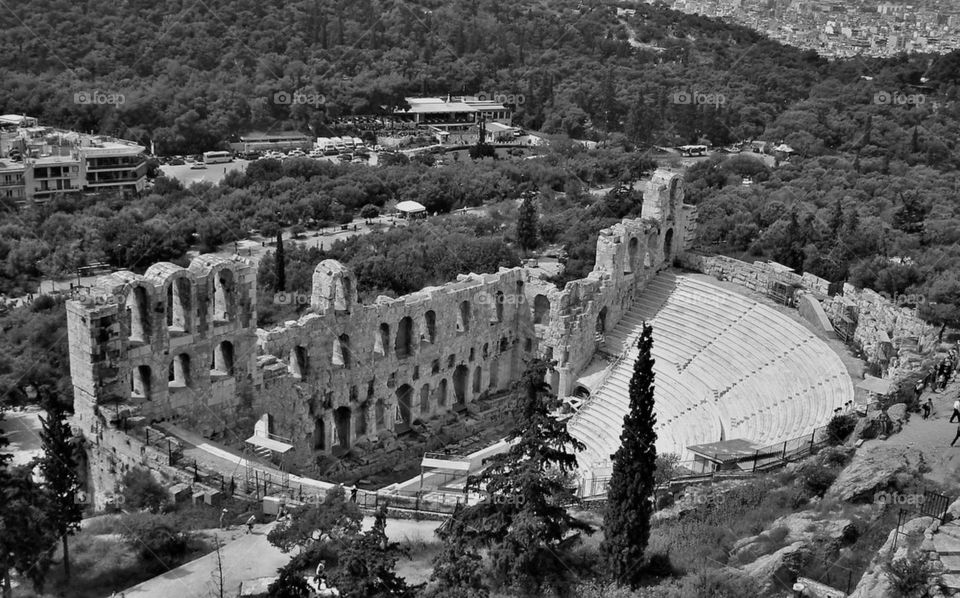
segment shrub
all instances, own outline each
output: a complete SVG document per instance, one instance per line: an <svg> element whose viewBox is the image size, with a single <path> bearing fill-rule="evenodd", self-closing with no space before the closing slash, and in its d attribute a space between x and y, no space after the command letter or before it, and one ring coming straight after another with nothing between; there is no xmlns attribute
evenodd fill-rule
<svg viewBox="0 0 960 598"><path fill-rule="evenodd" d="M857 421L855 415L835 415L827 425L828 438L830 443L836 445L842 444L850 435L856 426Z"/></svg>
<svg viewBox="0 0 960 598"><path fill-rule="evenodd" d="M123 488L124 506L133 509L147 509L155 513L167 502L167 490L152 475L147 469L131 469L122 477Z"/></svg>
<svg viewBox="0 0 960 598"><path fill-rule="evenodd" d="M930 572L929 564L920 554L916 553L905 558L895 560L884 567L886 571L890 576L894 587L898 591L898 595L907 596L913 595L925 586Z"/></svg>
<svg viewBox="0 0 960 598"><path fill-rule="evenodd" d="M815 463L809 463L800 469L799 479L804 489L811 495L818 497L823 497L838 475L835 470Z"/></svg>
<svg viewBox="0 0 960 598"><path fill-rule="evenodd" d="M155 561L162 564L172 560L177 560L186 553L189 537L185 532L178 531L171 526L165 516L148 513L132 513L124 516L122 521L124 529L121 533L122 538L128 543L133 550L137 551L141 559L147 561Z"/></svg>

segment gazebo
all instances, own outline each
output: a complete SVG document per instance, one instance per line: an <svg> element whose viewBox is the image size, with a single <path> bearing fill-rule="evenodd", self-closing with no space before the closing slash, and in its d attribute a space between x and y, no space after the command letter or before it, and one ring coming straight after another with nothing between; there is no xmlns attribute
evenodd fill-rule
<svg viewBox="0 0 960 598"><path fill-rule="evenodd" d="M425 217L427 213L425 206L415 201L407 200L398 203L395 208L399 214L401 218L411 219L416 218Z"/></svg>

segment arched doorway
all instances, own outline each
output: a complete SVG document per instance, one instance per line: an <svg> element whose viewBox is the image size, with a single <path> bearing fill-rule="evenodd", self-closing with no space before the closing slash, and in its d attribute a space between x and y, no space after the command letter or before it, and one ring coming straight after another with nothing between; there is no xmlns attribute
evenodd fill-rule
<svg viewBox="0 0 960 598"><path fill-rule="evenodd" d="M445 378L440 381L437 393L438 392L437 403L439 407L445 407L447 402L448 384L447 380Z"/></svg>
<svg viewBox="0 0 960 598"><path fill-rule="evenodd" d="M326 448L325 429L323 418L319 417L315 419L313 435L313 446L314 450L323 450Z"/></svg>
<svg viewBox="0 0 960 598"><path fill-rule="evenodd" d="M551 305L549 300L544 294L537 294L534 299L534 315L533 324L549 324L550 318L550 313Z"/></svg>
<svg viewBox="0 0 960 598"><path fill-rule="evenodd" d="M408 316L402 318L399 323L395 340L395 354L398 359L404 359L412 354L413 323L411 318Z"/></svg>
<svg viewBox="0 0 960 598"><path fill-rule="evenodd" d="M466 403L467 379L469 373L468 368L464 365L459 365L454 371L453 378L453 382L455 398L455 405L462 405Z"/></svg>
<svg viewBox="0 0 960 598"><path fill-rule="evenodd" d="M481 383L482 375L482 371L481 366L477 365L475 369L472 381L472 390L475 395L479 394L482 388Z"/></svg>
<svg viewBox="0 0 960 598"><path fill-rule="evenodd" d="M606 325L607 307L603 307L600 311L597 317L595 329L597 335L601 335L605 334L606 330Z"/></svg>
<svg viewBox="0 0 960 598"><path fill-rule="evenodd" d="M231 376L234 374L234 351L232 343L228 341L223 341L215 348L213 365L211 374L215 374Z"/></svg>
<svg viewBox="0 0 960 598"><path fill-rule="evenodd" d="M411 418L411 407L413 395L413 388L409 385L405 384L396 390L398 418L394 425L394 431L399 434L410 430Z"/></svg>
<svg viewBox="0 0 960 598"><path fill-rule="evenodd" d="M350 446L351 422L351 411L349 407L341 406L334 411L334 424L336 436L336 446L331 448L338 447L344 451L349 450Z"/></svg>
<svg viewBox="0 0 960 598"><path fill-rule="evenodd" d="M419 412L420 418L424 419L429 417L431 411L430 404L430 384L424 384L420 389Z"/></svg>
<svg viewBox="0 0 960 598"><path fill-rule="evenodd" d="M672 227L666 231L664 238L664 246L663 248L664 262L669 263L672 259L672 251L673 235L674 233Z"/></svg>
<svg viewBox="0 0 960 598"><path fill-rule="evenodd" d="M632 237L628 244L627 260L624 269L624 273L631 273L635 270L637 263L637 257L639 249L639 242L636 237Z"/></svg>

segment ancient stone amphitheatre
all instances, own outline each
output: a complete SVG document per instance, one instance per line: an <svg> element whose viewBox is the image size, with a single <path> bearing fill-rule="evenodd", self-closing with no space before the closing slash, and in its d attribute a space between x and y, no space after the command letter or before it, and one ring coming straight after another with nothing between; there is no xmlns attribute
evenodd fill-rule
<svg viewBox="0 0 960 598"><path fill-rule="evenodd" d="M502 417L501 403L531 357L540 356L554 362L548 381L560 397L579 397L580 408L568 426L588 447L579 458L584 479L603 477L618 445L636 334L644 320L654 324L659 449L689 461L697 457L690 448L735 440L743 451L810 435L854 396L851 381L834 351L805 328L762 303L671 267L684 261L696 233L696 207L684 203L681 175L658 169L644 188L643 218L626 220L600 233L594 271L557 289L534 264L484 275L464 274L456 281L401 297L360 304L354 272L331 259L316 265L309 309L300 319L266 330L256 328L256 267L241 257L198 256L187 269L161 262L142 275L122 271L101 278L90 298L69 303L70 353L78 422L88 441L94 484L111 492L124 469L146 465L169 477L199 484L212 503L229 477L241 482L234 491L265 488L267 494L322 493L332 481L354 480L420 462L428 451L456 450ZM452 491L462 485L463 471L378 488L393 494ZM753 287L787 282L797 289L823 282L775 270ZM179 446L195 445L205 470L185 472ZM476 468L483 459L461 455L457 458ZM222 486L203 489L214 478Z"/></svg>

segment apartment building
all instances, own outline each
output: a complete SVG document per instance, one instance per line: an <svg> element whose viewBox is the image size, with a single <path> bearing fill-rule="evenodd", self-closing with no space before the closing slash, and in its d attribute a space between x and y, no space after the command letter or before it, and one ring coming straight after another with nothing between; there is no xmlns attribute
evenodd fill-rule
<svg viewBox="0 0 960 598"><path fill-rule="evenodd" d="M6 115L0 117L0 198L20 204L48 201L59 195L74 193L113 191L119 193L139 193L145 189L147 168L144 147L133 142L105 136L85 134L41 125L33 117Z"/></svg>

